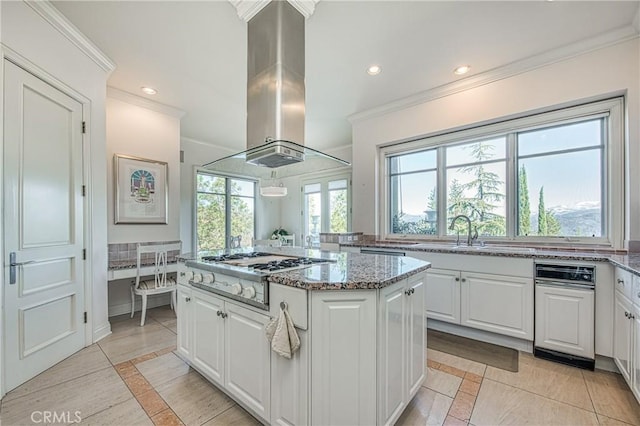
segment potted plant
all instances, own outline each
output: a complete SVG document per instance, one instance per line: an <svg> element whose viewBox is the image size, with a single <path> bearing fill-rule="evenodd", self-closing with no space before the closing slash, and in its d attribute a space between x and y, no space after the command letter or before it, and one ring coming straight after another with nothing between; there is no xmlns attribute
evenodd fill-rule
<svg viewBox="0 0 640 426"><path fill-rule="evenodd" d="M289 235L288 231L282 228L276 228L273 232L270 238L274 240L279 240L283 236Z"/></svg>

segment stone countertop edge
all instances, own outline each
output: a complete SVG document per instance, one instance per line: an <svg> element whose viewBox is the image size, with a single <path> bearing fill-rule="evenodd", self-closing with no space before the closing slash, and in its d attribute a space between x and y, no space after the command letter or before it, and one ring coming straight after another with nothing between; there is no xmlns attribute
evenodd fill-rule
<svg viewBox="0 0 640 426"><path fill-rule="evenodd" d="M270 282L308 290L342 290L375 289L383 288L426 270L432 266L429 262L411 257L403 257L383 255L365 255L357 253L340 252L341 253L291 247L262 247L260 251L267 252L278 255L304 256L331 259L332 262L314 265L305 268L273 273L268 276ZM185 253L178 256L179 261L196 266L201 254ZM244 250L230 250L229 252L240 252ZM207 269L208 264L202 263L203 268Z"/></svg>
<svg viewBox="0 0 640 426"><path fill-rule="evenodd" d="M518 248L514 251L510 252L508 247L502 247L493 249L489 246L480 250L474 249L447 247L435 244L431 248L428 243L422 244L407 243L406 245L401 243L388 243L378 242L374 243L360 242L353 242L349 243L341 243L340 246L353 247L382 248L401 250L412 252L426 252L465 255L491 256L520 258L578 261L587 261L608 262L614 266L621 268L636 275L640 276L640 253L621 254L611 253L552 250L538 249L532 249L532 251L522 251Z"/></svg>

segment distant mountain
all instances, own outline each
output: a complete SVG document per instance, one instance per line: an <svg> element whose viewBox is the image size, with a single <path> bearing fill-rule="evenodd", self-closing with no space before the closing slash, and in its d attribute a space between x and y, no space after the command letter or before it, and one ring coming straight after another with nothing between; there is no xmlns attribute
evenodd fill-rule
<svg viewBox="0 0 640 426"><path fill-rule="evenodd" d="M557 219L561 228L561 235L574 236L601 236L601 211L599 206L595 203L583 203L583 205L579 205L572 209L562 206L554 207L550 209ZM531 216L531 227L533 233L537 233L537 213Z"/></svg>

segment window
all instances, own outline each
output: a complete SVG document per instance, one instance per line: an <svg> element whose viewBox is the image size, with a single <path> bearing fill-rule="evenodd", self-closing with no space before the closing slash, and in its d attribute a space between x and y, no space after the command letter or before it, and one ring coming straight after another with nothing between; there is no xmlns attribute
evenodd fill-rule
<svg viewBox="0 0 640 426"><path fill-rule="evenodd" d="M341 175L303 182L302 192L304 197L303 202L303 229L304 235L310 238L310 243L315 246L319 245L319 233L324 232L331 232L335 233L348 232L350 228L350 218L349 195L350 180L348 176Z"/></svg>
<svg viewBox="0 0 640 426"><path fill-rule="evenodd" d="M251 245L255 234L255 181L216 175L198 170L196 174L196 246L198 251L219 249L230 247L232 238L240 237L240 246L245 247Z"/></svg>
<svg viewBox="0 0 640 426"><path fill-rule="evenodd" d="M425 238L447 239L458 233L467 234L467 224L461 220L450 230L452 219L459 215L466 215L482 239L544 241L555 240L621 246L623 230L623 162L622 99L615 99L546 113L416 141L393 145L381 149L381 158L384 165L383 199L386 204L381 225L387 235L412 235Z"/></svg>

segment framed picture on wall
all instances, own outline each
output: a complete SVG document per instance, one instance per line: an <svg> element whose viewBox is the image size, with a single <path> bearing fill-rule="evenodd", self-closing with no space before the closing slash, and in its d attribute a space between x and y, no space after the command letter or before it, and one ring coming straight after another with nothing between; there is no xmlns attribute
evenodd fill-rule
<svg viewBox="0 0 640 426"><path fill-rule="evenodd" d="M130 156L114 154L115 201L115 214L114 218L115 224L167 224L168 208L168 163Z"/></svg>

